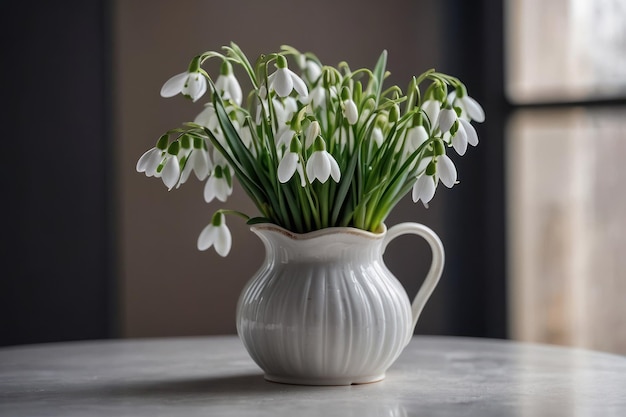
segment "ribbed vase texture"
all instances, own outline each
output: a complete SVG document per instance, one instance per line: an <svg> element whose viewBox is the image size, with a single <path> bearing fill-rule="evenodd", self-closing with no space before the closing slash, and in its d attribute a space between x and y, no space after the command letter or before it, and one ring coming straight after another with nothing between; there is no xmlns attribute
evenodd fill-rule
<svg viewBox="0 0 626 417"><path fill-rule="evenodd" d="M302 235L294 234L274 225L258 225L251 228L262 240L266 249L266 258L261 268L245 287L240 297L237 310L237 331L252 359L264 370L266 379L279 382L326 385L340 385L371 382L384 378L386 370L397 358L412 336L412 317L411 304L403 287L387 268L382 260L384 233L376 234L350 228L325 229Z"/></svg>

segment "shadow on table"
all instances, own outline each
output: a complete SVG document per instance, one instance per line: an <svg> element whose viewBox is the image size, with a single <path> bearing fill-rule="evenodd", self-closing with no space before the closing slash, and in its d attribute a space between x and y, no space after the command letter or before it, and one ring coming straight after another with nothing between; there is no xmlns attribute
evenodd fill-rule
<svg viewBox="0 0 626 417"><path fill-rule="evenodd" d="M240 394L263 393L279 391L305 389L307 387L273 383L265 380L262 374L247 374L217 377L203 377L165 380L161 381L130 381L115 387L107 386L106 393L111 395L132 396L167 396L171 397L189 395L224 394Z"/></svg>

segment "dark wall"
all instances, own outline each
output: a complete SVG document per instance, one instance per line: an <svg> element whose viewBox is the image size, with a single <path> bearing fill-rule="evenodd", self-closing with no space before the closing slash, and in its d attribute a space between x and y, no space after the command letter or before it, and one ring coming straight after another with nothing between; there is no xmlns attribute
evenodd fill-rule
<svg viewBox="0 0 626 417"><path fill-rule="evenodd" d="M111 232L110 191L111 143L109 136L109 117L107 13L104 0L84 0L52 2L43 0L13 1L0 2L1 83L2 157L2 200L3 223L0 278L0 345L108 337L112 332L111 307L112 275L110 253Z"/></svg>
<svg viewBox="0 0 626 417"><path fill-rule="evenodd" d="M486 122L476 126L480 142L477 147L469 149L465 157L455 159L460 176L460 184L446 194L445 207L445 238L447 242L447 274L450 282L443 284L450 297L449 314L455 319L449 322L448 332L455 335L480 336L503 338L507 337L505 204L504 125L511 108L504 95L504 77L503 0L447 0L440 3L441 11L445 17L447 30L442 32L448 52L444 57L443 71L454 75L463 80L468 88L468 93L483 105L486 115Z"/></svg>
<svg viewBox="0 0 626 417"><path fill-rule="evenodd" d="M119 310L114 253L116 238L114 171L111 106L111 25L110 0L93 0L50 2L35 0L29 2L7 1L0 2L1 94L3 196L1 200L4 223L2 238L0 285L0 345L66 340L116 337ZM479 127L480 145L464 158L457 158L462 184L443 194L445 211L446 274L429 305L441 301L437 320L425 333L502 337L506 335L503 163L502 127L507 107L502 94L502 2L485 0L448 0L439 3L440 29L432 36L443 36L443 66L436 69L459 76L485 108L488 122Z"/></svg>

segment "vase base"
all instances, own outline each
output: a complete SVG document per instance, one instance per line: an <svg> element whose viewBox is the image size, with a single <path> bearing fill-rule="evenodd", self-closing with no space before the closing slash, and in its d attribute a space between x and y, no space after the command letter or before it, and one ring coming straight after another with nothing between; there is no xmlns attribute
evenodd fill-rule
<svg viewBox="0 0 626 417"><path fill-rule="evenodd" d="M379 382L385 378L385 373L377 375L357 377L353 378L343 377L333 378L301 377L283 376L279 375L265 374L264 377L267 381L285 384L296 385L321 386L343 386L365 384Z"/></svg>

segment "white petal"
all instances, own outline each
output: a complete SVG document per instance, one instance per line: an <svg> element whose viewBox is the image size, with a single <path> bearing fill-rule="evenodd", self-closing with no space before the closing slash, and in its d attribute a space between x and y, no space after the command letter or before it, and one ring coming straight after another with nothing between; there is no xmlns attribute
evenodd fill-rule
<svg viewBox="0 0 626 417"><path fill-rule="evenodd" d="M276 92L278 96L283 97L288 96L291 92L293 88L293 83L292 79L290 75L285 68L279 68L273 75L270 81L270 88Z"/></svg>
<svg viewBox="0 0 626 417"><path fill-rule="evenodd" d="M467 140L469 144L473 146L477 146L479 142L477 133L474 127L471 123L464 119L458 119L461 125L462 125L467 136Z"/></svg>
<svg viewBox="0 0 626 417"><path fill-rule="evenodd" d="M222 202L226 202L228 197L232 194L232 190L229 186L226 178L217 178L215 182L215 186L214 186L216 198Z"/></svg>
<svg viewBox="0 0 626 417"><path fill-rule="evenodd" d="M312 121L314 122L311 122L306 131L305 136L305 148L308 149L312 146L315 141L315 140L320 133L321 129L319 123L316 121Z"/></svg>
<svg viewBox="0 0 626 417"><path fill-rule="evenodd" d="M217 233L216 227L211 224L209 224L202 230L198 238L197 245L198 249L202 251L206 250L211 247L214 243L216 239Z"/></svg>
<svg viewBox="0 0 626 417"><path fill-rule="evenodd" d="M298 162L296 168L297 171L299 175L301 184L301 187L305 187L306 185L306 181L304 173L304 171L300 162Z"/></svg>
<svg viewBox="0 0 626 417"><path fill-rule="evenodd" d="M439 117L441 102L434 100L426 100L422 105L422 109L426 115L429 121L431 126L431 130L433 130L437 127L436 123Z"/></svg>
<svg viewBox="0 0 626 417"><path fill-rule="evenodd" d="M298 154L291 152L287 152L284 156L280 163L278 167L278 178L281 183L285 183L289 181L293 176L296 171L298 164Z"/></svg>
<svg viewBox="0 0 626 417"><path fill-rule="evenodd" d="M241 105L243 99L243 95L241 87L234 75L230 74L229 93L231 97L231 98L237 105Z"/></svg>
<svg viewBox="0 0 626 417"><path fill-rule="evenodd" d="M307 60L306 63L305 73L310 82L314 82L321 76L322 72L322 70L318 63L312 60Z"/></svg>
<svg viewBox="0 0 626 417"><path fill-rule="evenodd" d="M215 176L210 176L205 185L203 194L204 196L205 202L210 203L216 197L215 184L216 179Z"/></svg>
<svg viewBox="0 0 626 417"><path fill-rule="evenodd" d="M152 148L148 150L139 158L139 159L136 165L136 171L139 172L145 172L149 164L149 162L153 157L155 153L155 152L159 154L162 152L158 149L156 148Z"/></svg>
<svg viewBox="0 0 626 417"><path fill-rule="evenodd" d="M209 159L208 152L202 149L195 149L190 156L193 160L193 169L196 176L198 180L203 181L205 180L209 173L210 166L209 165Z"/></svg>
<svg viewBox="0 0 626 417"><path fill-rule="evenodd" d="M378 127L375 127L372 131L372 138L379 148L382 144L384 139L382 130Z"/></svg>
<svg viewBox="0 0 626 417"><path fill-rule="evenodd" d="M410 152L414 152L416 150L428 139L429 135L424 126L420 125L415 126L408 131L407 136L408 148Z"/></svg>
<svg viewBox="0 0 626 417"><path fill-rule="evenodd" d="M179 181L178 182L176 186L177 188L179 187L187 181L193 169L193 162L188 159L180 175Z"/></svg>
<svg viewBox="0 0 626 417"><path fill-rule="evenodd" d="M437 164L437 170L440 179L446 187L451 188L455 183L457 179L457 171L453 162L448 156L444 154L438 157Z"/></svg>
<svg viewBox="0 0 626 417"><path fill-rule="evenodd" d="M162 181L168 188L170 190L176 185L179 179L180 173L180 168L178 158L175 156L169 156L167 160L162 171Z"/></svg>
<svg viewBox="0 0 626 417"><path fill-rule="evenodd" d="M321 183L325 183L328 179L330 175L331 167L330 161L328 159L324 154L324 151L315 151L311 156L307 162L306 169L308 179L311 183L317 178Z"/></svg>
<svg viewBox="0 0 626 417"><path fill-rule="evenodd" d="M149 161L147 162L146 167L145 174L149 177L155 176L157 174L157 170L159 166L163 161L163 151L157 151L159 152L154 152L151 157Z"/></svg>
<svg viewBox="0 0 626 417"><path fill-rule="evenodd" d="M289 146L293 137L296 134L286 125L282 125L277 133L278 138L276 142L276 146L280 148L282 145Z"/></svg>
<svg viewBox="0 0 626 417"><path fill-rule="evenodd" d="M236 78L232 73L228 75L220 75L215 83L215 86L217 90L223 93L223 99L229 99L236 103L237 105L241 105L243 95L241 88Z"/></svg>
<svg viewBox="0 0 626 417"><path fill-rule="evenodd" d="M194 74L189 74L189 76L184 87L183 86L182 92L184 95L188 95L194 102L204 95L207 90L207 83L205 78L199 73L192 73Z"/></svg>
<svg viewBox="0 0 626 417"><path fill-rule="evenodd" d="M291 77L293 85L293 89L295 89L298 94L303 97L303 98L308 96L308 89L304 81L296 74L290 70L288 70Z"/></svg>
<svg viewBox="0 0 626 417"><path fill-rule="evenodd" d="M426 207L428 202L433 198L435 191L435 185L434 178L431 176L425 174L418 178L418 179L415 183L412 190L412 198L414 202L421 200Z"/></svg>
<svg viewBox="0 0 626 417"><path fill-rule="evenodd" d="M485 119L485 115L484 111L482 107L476 100L469 96L464 96L461 100L463 103L466 111L471 119L477 122L482 123Z"/></svg>
<svg viewBox="0 0 626 417"><path fill-rule="evenodd" d="M352 125L356 124L358 120L358 111L355 103L351 100L345 100L344 103L345 109L344 114L349 124Z"/></svg>
<svg viewBox="0 0 626 417"><path fill-rule="evenodd" d="M184 86L189 72L183 72L172 77L168 80L165 83L162 87L161 92L160 91L161 96L165 98L172 97L182 92Z"/></svg>
<svg viewBox="0 0 626 417"><path fill-rule="evenodd" d="M331 167L330 174L334 181L338 183L340 180L341 174L340 169L337 162L332 156L332 155L328 154L328 158Z"/></svg>
<svg viewBox="0 0 626 417"><path fill-rule="evenodd" d="M462 124L459 124L459 128L454 137L452 137L452 145L456 152L462 157L466 152L468 143L467 136Z"/></svg>
<svg viewBox="0 0 626 417"><path fill-rule="evenodd" d="M439 114L438 125L441 131L445 132L449 131L452 126L457 118L456 112L451 109L443 109Z"/></svg>
<svg viewBox="0 0 626 417"><path fill-rule="evenodd" d="M212 103L206 105L203 111L198 114L194 120L194 123L208 128L208 129L212 130L216 129L219 123L215 110Z"/></svg>
<svg viewBox="0 0 626 417"><path fill-rule="evenodd" d="M217 227L217 233L215 238L214 245L216 251L220 256L225 257L227 256L231 248L232 244L232 237L229 229L227 228L224 220L222 220L222 224Z"/></svg>

